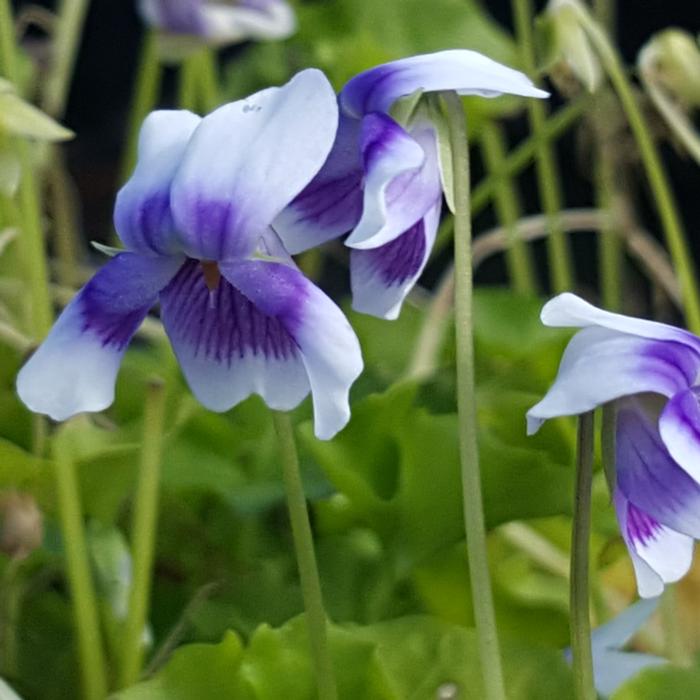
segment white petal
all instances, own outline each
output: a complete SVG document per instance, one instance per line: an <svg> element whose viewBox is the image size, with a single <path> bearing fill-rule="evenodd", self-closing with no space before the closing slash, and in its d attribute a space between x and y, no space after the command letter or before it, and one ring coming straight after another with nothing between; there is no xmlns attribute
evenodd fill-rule
<svg viewBox="0 0 700 700"><path fill-rule="evenodd" d="M669 400L659 418L659 432L666 447L673 458L696 482L700 482L700 411L698 386L684 391L680 391Z"/></svg>
<svg viewBox="0 0 700 700"><path fill-rule="evenodd" d="M170 205L170 187L191 136L202 119L186 110L174 111L154 111L146 118L140 131L137 166L130 178L117 194L114 215L115 227L121 239L129 249L146 254L165 254L177 252L180 246L173 221Z"/></svg>
<svg viewBox="0 0 700 700"><path fill-rule="evenodd" d="M55 420L64 420L78 413L100 411L113 403L116 377L122 357L131 338L152 305L156 302L158 291L167 284L183 261L178 258L147 258L125 252L110 260L76 296L59 317L46 339L21 370L17 378L17 390L20 398L31 411L48 415Z"/></svg>
<svg viewBox="0 0 700 700"><path fill-rule="evenodd" d="M333 144L337 123L337 107L335 95L324 74L314 68L300 72L283 87L266 89L246 99L223 106L207 116L193 134L173 184L171 201L174 215L185 249L192 258L215 260L248 255L255 249L258 240L274 219L303 189L321 168Z"/></svg>
<svg viewBox="0 0 700 700"><path fill-rule="evenodd" d="M296 18L294 12L288 3L283 0L256 0L252 3L240 2L229 4L221 4L212 2L204 3L203 12L204 35L213 42L220 44L229 44L250 39L267 40L284 39L292 35L296 30Z"/></svg>

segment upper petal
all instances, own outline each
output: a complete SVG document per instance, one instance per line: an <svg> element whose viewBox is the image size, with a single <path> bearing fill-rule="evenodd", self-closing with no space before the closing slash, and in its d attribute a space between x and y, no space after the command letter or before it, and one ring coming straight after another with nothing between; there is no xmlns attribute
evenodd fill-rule
<svg viewBox="0 0 700 700"><path fill-rule="evenodd" d="M424 124L414 127L410 134L388 116L380 113L366 115L362 122L361 146L365 171L365 177L362 218L346 241L346 245L360 249L375 248L391 241L422 219L441 196L441 189L435 132L430 125Z"/></svg>
<svg viewBox="0 0 700 700"><path fill-rule="evenodd" d="M352 250L350 259L353 308L357 311L390 320L397 319L404 300L420 276L429 258L434 242L439 222L442 202L439 198L427 215L392 241L377 248L365 250Z"/></svg>
<svg viewBox="0 0 700 700"><path fill-rule="evenodd" d="M663 410L659 419L659 429L661 437L666 447L673 458L694 480L700 482L700 408L699 401L700 387L693 387L679 392L670 399Z"/></svg>
<svg viewBox="0 0 700 700"><path fill-rule="evenodd" d="M203 13L204 0L139 0L138 5L139 11L144 20L151 26L164 31L177 34L186 34L197 35L204 34L205 28Z"/></svg>
<svg viewBox="0 0 700 700"><path fill-rule="evenodd" d="M641 408L632 404L621 407L617 414L616 449L616 463L617 485L626 498L636 506L664 525L689 536L700 537L700 485L674 461L662 441L656 426L645 414Z"/></svg>
<svg viewBox="0 0 700 700"><path fill-rule="evenodd" d="M216 260L248 255L274 219L310 181L324 163L333 143L337 124L337 107L335 95L325 76L318 70L310 69L301 72L283 87L266 89L247 98L221 107L203 119L191 139L173 184L171 200L174 217L186 251L193 258Z"/></svg>
<svg viewBox="0 0 700 700"><path fill-rule="evenodd" d="M652 517L629 502L617 488L613 498L622 536L626 544L634 566L640 596L645 598L661 595L665 584L674 582L682 578L689 569L692 562L693 546L693 539L661 524Z"/></svg>
<svg viewBox="0 0 700 700"><path fill-rule="evenodd" d="M102 410L113 402L116 375L127 344L157 298L158 291L166 285L182 263L179 257L145 257L125 252L110 260L87 284L63 311L45 340L20 371L17 380L17 389L20 399L34 412L46 414L55 420L64 420L77 413Z"/></svg>
<svg viewBox="0 0 700 700"><path fill-rule="evenodd" d="M345 426L350 417L349 392L352 385L361 372L363 366L360 347L356 335L340 309L319 289L305 278L298 269L281 263L262 261L237 261L222 264L221 269L225 277L264 313L278 320L294 340L304 364L311 388L314 408L315 432L319 439L329 439Z"/></svg>
<svg viewBox="0 0 700 700"><path fill-rule="evenodd" d="M644 319L640 319L606 311L592 305L575 295L567 292L559 295L546 303L541 312L541 320L545 325L555 327L576 327L599 326L626 333L652 339L674 341L688 346L700 353L700 338L686 331L671 325Z"/></svg>
<svg viewBox="0 0 700 700"><path fill-rule="evenodd" d="M459 49L409 57L378 66L358 74L347 83L340 94L341 107L347 113L358 118L370 112L377 111L386 112L396 99L412 94L418 90L429 91L455 90L460 94L475 94L491 97L506 93L534 97L547 97L548 93L535 87L527 76L520 72L505 66L475 51Z"/></svg>
<svg viewBox="0 0 700 700"><path fill-rule="evenodd" d="M527 412L528 434L534 434L544 420L558 416L581 414L613 399L644 392L655 392L669 397L690 385L696 376L700 365L700 356L693 348L679 342L636 336L602 327L592 326L579 331L569 343L564 353L556 379L544 398Z"/></svg>
<svg viewBox="0 0 700 700"><path fill-rule="evenodd" d="M320 171L296 198L280 214L273 223L273 227L291 254L296 254L347 233L358 223L362 210L362 182L364 174L360 153L360 121L341 114L334 143L326 161Z"/></svg>
<svg viewBox="0 0 700 700"><path fill-rule="evenodd" d="M162 111L152 112L144 122L140 133L137 165L132 175L117 195L114 214L115 227L121 239L128 248L144 254L167 254L177 251L181 246L175 230L170 204L170 192L171 184L191 136L202 119L188 111Z"/></svg>
<svg viewBox="0 0 700 700"><path fill-rule="evenodd" d="M237 2L228 4L208 2L204 5L203 14L204 33L208 39L216 43L232 43L249 39L283 39L292 35L296 29L296 18L293 10L285 0L238 0Z"/></svg>

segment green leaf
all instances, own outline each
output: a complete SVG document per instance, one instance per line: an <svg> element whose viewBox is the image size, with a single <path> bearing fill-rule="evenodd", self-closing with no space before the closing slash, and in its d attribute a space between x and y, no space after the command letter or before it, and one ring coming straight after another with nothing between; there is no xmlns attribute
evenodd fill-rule
<svg viewBox="0 0 700 700"><path fill-rule="evenodd" d="M48 142L64 141L73 138L74 133L61 125L32 105L26 102L12 91L0 91L0 130L4 130L12 135L21 136Z"/></svg>
<svg viewBox="0 0 700 700"><path fill-rule="evenodd" d="M648 669L626 683L612 696L613 700L675 700L695 698L700 697L700 668L684 669L670 667Z"/></svg>
<svg viewBox="0 0 700 700"><path fill-rule="evenodd" d="M16 193L19 185L21 174L21 168L19 160L12 149L4 147L0 147L0 193L8 197L13 197Z"/></svg>

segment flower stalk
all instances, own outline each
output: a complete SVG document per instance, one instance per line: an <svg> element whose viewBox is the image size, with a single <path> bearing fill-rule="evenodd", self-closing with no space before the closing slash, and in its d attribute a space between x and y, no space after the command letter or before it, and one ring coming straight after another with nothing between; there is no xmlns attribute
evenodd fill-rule
<svg viewBox="0 0 700 700"><path fill-rule="evenodd" d="M143 657L143 634L147 621L156 537L161 459L162 451L166 393L164 384L158 380L152 380L147 385L145 402L143 436L139 476L132 523L132 555L134 576L130 592L128 612L123 637L123 652L120 679L121 687L129 686L139 679Z"/></svg>
<svg viewBox="0 0 700 700"><path fill-rule="evenodd" d="M577 444L576 479L574 499L574 512L571 554L570 596L571 636L575 695L578 700L595 700L597 696L594 685L589 607L589 540L590 536L594 415L592 411L579 416Z"/></svg>
<svg viewBox="0 0 700 700"><path fill-rule="evenodd" d="M287 413L273 411L273 419L280 446L280 452L287 502L306 615L306 619L313 662L315 669L319 700L337 700L338 694L328 640L326 615L323 603L321 586L314 549L311 527L299 467L298 457L291 420Z"/></svg>
<svg viewBox="0 0 700 700"><path fill-rule="evenodd" d="M457 375L457 401L465 526L474 613L478 640L478 646L486 700L504 700L505 692L488 566L485 523L478 455L475 392L473 324L473 286L472 271L469 156L465 118L461 101L455 92L443 92L450 134L450 146L452 154L455 212L454 240L455 278L455 324L457 347L456 371Z"/></svg>

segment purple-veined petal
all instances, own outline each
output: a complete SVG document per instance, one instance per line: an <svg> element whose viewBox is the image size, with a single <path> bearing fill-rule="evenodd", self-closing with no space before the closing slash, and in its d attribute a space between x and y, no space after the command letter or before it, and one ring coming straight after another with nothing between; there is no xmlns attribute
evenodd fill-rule
<svg viewBox="0 0 700 700"><path fill-rule="evenodd" d="M602 310L590 304L574 294L566 292L561 294L547 302L541 312L541 320L545 325L553 327L578 327L599 326L629 334L652 339L673 341L693 348L700 354L700 338L682 329L663 323L631 317Z"/></svg>
<svg viewBox="0 0 700 700"><path fill-rule="evenodd" d="M693 548L693 538L682 534L662 525L648 514L638 508L627 500L620 490L616 488L613 498L621 533L630 554L636 575L638 590L641 597L646 598L661 595L665 584L677 581L687 573L692 562Z"/></svg>
<svg viewBox="0 0 700 700"><path fill-rule="evenodd" d="M296 254L343 235L356 226L362 213L362 184L364 173L360 153L360 121L340 114L338 129L332 149L325 163L319 172L290 205L283 210L273 223L273 227L291 254Z"/></svg>
<svg viewBox="0 0 700 700"><path fill-rule="evenodd" d="M203 12L204 33L208 39L217 44L229 44L249 39L266 40L283 39L292 35L296 29L296 19L293 10L285 0L238 0L233 3L223 3L209 2L204 5Z"/></svg>
<svg viewBox="0 0 700 700"><path fill-rule="evenodd" d="M202 264L194 260L188 260L161 295L161 314L164 325L184 374L193 393L206 408L219 412L228 410L252 394L257 392L272 409L288 410L300 403L309 392L309 384L299 351L292 337L279 320L265 313L217 272L214 263L208 263L211 274L219 276L215 289L209 289Z"/></svg>
<svg viewBox="0 0 700 700"><path fill-rule="evenodd" d="M117 195L114 216L115 227L122 241L129 249L148 255L160 255L173 253L179 250L181 246L175 230L170 204L170 192L171 184L191 136L202 119L189 111L157 111L150 114L144 122L140 132L138 161L133 174Z"/></svg>
<svg viewBox="0 0 700 700"><path fill-rule="evenodd" d="M363 119L361 146L366 174L365 179L362 217L346 241L346 245L358 249L376 248L390 242L423 218L441 196L441 188L435 131L430 125L425 124L414 127L410 134L387 115L373 113Z"/></svg>
<svg viewBox="0 0 700 700"><path fill-rule="evenodd" d="M146 257L131 253L123 253L110 260L87 284L63 311L45 340L20 371L17 380L17 390L20 398L30 410L48 415L55 420L64 420L78 413L101 411L113 402L116 377L121 360L130 339L157 298L159 290L167 285L182 263L180 257Z"/></svg>
<svg viewBox="0 0 700 700"><path fill-rule="evenodd" d="M191 257L207 260L221 260L250 254L273 220L311 180L325 162L334 140L337 123L337 103L332 89L323 73L313 68L299 73L283 87L266 89L247 98L221 107L203 119L191 139L171 189L171 204L185 250Z"/></svg>
<svg viewBox="0 0 700 700"><path fill-rule="evenodd" d="M373 111L386 112L397 99L410 95L419 90L426 92L448 90L453 90L463 95L473 94L488 97L494 97L504 93L539 98L547 97L548 93L535 87L527 76L522 73L497 62L475 51L456 49L409 57L378 66L361 73L350 80L340 93L341 108L348 114L359 118Z"/></svg>
<svg viewBox="0 0 700 700"><path fill-rule="evenodd" d="M363 366L360 347L356 335L340 309L319 289L305 278L299 270L291 266L274 262L250 260L221 264L222 274L264 313L278 320L293 339L305 368L312 394L316 437L328 440L345 426L350 416L348 396L351 386L362 371Z"/></svg>
<svg viewBox="0 0 700 700"><path fill-rule="evenodd" d="M616 471L618 488L629 501L662 524L676 531L696 538L700 537L700 485L674 461L663 443L657 427L645 414L641 408L631 403L619 409L617 415L616 448Z"/></svg>
<svg viewBox="0 0 700 700"><path fill-rule="evenodd" d="M139 0L138 4L139 12L146 23L152 27L169 33L180 34L201 35L205 33L205 26L203 14L203 8L206 0Z"/></svg>
<svg viewBox="0 0 700 700"><path fill-rule="evenodd" d="M661 438L672 457L694 480L700 482L700 387L692 387L676 394L667 403L659 418L659 429Z"/></svg>
<svg viewBox="0 0 700 700"><path fill-rule="evenodd" d="M693 348L680 343L631 335L603 327L593 326L579 331L569 343L564 353L556 379L543 399L527 412L528 434L534 434L544 421L552 417L581 414L613 399L644 392L655 392L669 397L686 388L693 382L700 366L700 356Z"/></svg>
<svg viewBox="0 0 700 700"><path fill-rule="evenodd" d="M404 300L420 276L427 262L434 243L440 217L442 203L439 199L429 211L426 216L397 238L378 248L367 250L352 250L350 259L353 308L357 311L389 320L397 319Z"/></svg>

